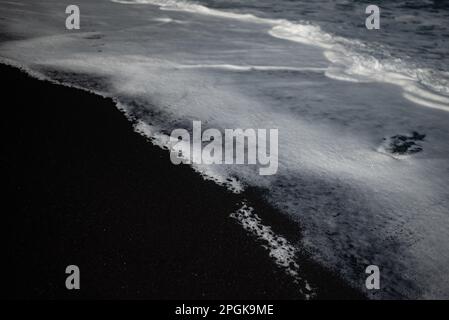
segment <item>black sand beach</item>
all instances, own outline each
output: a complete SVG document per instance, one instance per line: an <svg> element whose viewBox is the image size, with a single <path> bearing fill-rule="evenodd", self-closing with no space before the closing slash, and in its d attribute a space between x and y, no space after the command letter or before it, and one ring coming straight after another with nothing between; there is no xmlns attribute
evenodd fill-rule
<svg viewBox="0 0 449 320"><path fill-rule="evenodd" d="M134 132L131 123L115 108L113 101L83 91L33 79L17 69L0 65L3 82L2 147L2 169L5 203L2 215L3 255L2 270L2 294L7 298L70 299L100 298L109 299L301 299L296 286L286 274L274 264L264 248L228 215L237 209L242 198L209 181L205 181L189 167L172 165L167 152L156 147ZM311 263L304 263L308 279L318 287L318 298L364 298L361 294L348 287L332 274ZM68 291L65 287L65 267L72 264L79 265L81 272L81 290ZM273 223L274 228L283 218L253 198L257 210ZM253 197L250 191L245 197Z"/></svg>

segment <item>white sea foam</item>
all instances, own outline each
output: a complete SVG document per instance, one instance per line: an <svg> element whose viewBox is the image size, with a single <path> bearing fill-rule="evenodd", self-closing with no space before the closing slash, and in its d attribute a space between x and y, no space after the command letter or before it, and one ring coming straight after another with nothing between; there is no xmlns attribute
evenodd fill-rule
<svg viewBox="0 0 449 320"><path fill-rule="evenodd" d="M167 17L164 17L160 18L155 18L154 21L165 23L169 23L173 22L173 19Z"/></svg>
<svg viewBox="0 0 449 320"><path fill-rule="evenodd" d="M133 1L119 0L110 0L113 2L124 4L149 4L159 6L164 10L169 11L183 11L188 12L208 15L225 18L236 19L252 22L261 23L266 23L267 20L255 16L251 14L247 14L228 12L209 8L205 6L186 1L166 0L137 0Z"/></svg>
<svg viewBox="0 0 449 320"><path fill-rule="evenodd" d="M292 277L299 286L301 295L303 295L307 300L313 298L316 294L307 280L303 278L300 265L298 263L297 248L293 245L285 238L273 232L271 227L263 224L261 218L254 212L254 208L247 205L247 203L243 203L241 208L235 212L231 214L231 217L239 221L243 228L263 242L265 247L278 266L285 270L286 273Z"/></svg>
<svg viewBox="0 0 449 320"><path fill-rule="evenodd" d="M308 67L299 67L277 66L248 66L242 65L220 64L200 64L196 65L180 65L176 68L185 69L217 69L235 71L293 71L302 72L306 71L317 72L323 72L327 70L326 68Z"/></svg>
<svg viewBox="0 0 449 320"><path fill-rule="evenodd" d="M238 181L235 177L229 176L226 171L220 170L221 166L216 166L197 164L194 163L190 166L204 178L204 179L213 181L218 184L224 186L234 193L238 194L244 191L244 187L242 183ZM135 131L150 139L153 144L167 150L172 151L173 144L170 140L170 136L162 133L155 126L151 126L142 121L138 121L135 126ZM126 105L121 107L126 110Z"/></svg>

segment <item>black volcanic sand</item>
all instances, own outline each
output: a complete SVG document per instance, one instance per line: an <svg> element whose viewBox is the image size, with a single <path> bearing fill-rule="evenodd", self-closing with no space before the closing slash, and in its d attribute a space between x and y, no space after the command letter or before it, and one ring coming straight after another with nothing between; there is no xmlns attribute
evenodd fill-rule
<svg viewBox="0 0 449 320"><path fill-rule="evenodd" d="M83 91L33 79L17 69L0 65L2 80L2 183L5 188L1 223L4 249L2 253L2 297L7 298L70 299L74 298L223 299L296 299L301 297L291 278L275 265L265 249L228 215L237 209L242 198L211 182L206 181L187 166L174 166L169 159L169 153L154 146L132 130L132 125L114 105L113 101ZM308 261L304 267L308 277L318 288L318 298L362 298L361 294L349 288L333 274ZM282 216L265 205L256 192L249 191L245 195L274 230L282 233L282 227L293 228ZM81 273L81 290L66 290L65 285L65 267L72 264L79 266Z"/></svg>

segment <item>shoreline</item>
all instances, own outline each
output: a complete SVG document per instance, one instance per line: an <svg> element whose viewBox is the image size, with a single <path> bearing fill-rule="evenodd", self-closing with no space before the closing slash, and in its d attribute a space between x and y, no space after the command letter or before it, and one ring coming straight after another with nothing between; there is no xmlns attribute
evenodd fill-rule
<svg viewBox="0 0 449 320"><path fill-rule="evenodd" d="M211 181L205 180L189 166L171 164L168 152L148 142L146 138L134 131L132 125L110 98L104 98L86 91L32 78L22 70L1 64L2 75L6 82L5 93L9 102L1 123L6 142L2 167L5 171L7 207L14 208L7 215L4 222L7 247L4 275L8 275L4 292L11 299L31 298L46 299L100 298L105 299L300 299L297 284L276 264L257 240L229 216L239 208L239 203L246 199L258 214L276 233L298 242L299 227L265 203L258 189L248 189L241 195L236 195ZM338 276L304 257L300 268L317 288L317 299L364 299L363 295L343 282ZM69 291L65 288L65 267L71 264L79 265L81 273L81 290ZM32 281L27 276L31 269Z"/></svg>

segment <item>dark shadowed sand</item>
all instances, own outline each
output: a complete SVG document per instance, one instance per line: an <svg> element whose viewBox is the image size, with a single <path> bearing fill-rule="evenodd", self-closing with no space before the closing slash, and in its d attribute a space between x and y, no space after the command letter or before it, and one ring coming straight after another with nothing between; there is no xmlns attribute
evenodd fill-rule
<svg viewBox="0 0 449 320"><path fill-rule="evenodd" d="M290 277L275 265L265 249L228 215L239 207L242 196L233 194L212 182L205 181L189 167L171 165L168 152L156 147L134 132L131 124L115 107L113 101L83 91L33 79L16 69L0 65L3 82L2 99L2 181L5 188L2 221L3 232L2 293L5 298L66 298L223 299L302 299ZM303 262L306 276L317 288L318 298L363 298L361 294L348 287L333 274L310 262ZM252 201L255 208L278 231L292 229L287 221L257 198L257 193L247 192L244 196ZM81 272L81 290L69 291L65 288L65 267L71 264L79 265Z"/></svg>

